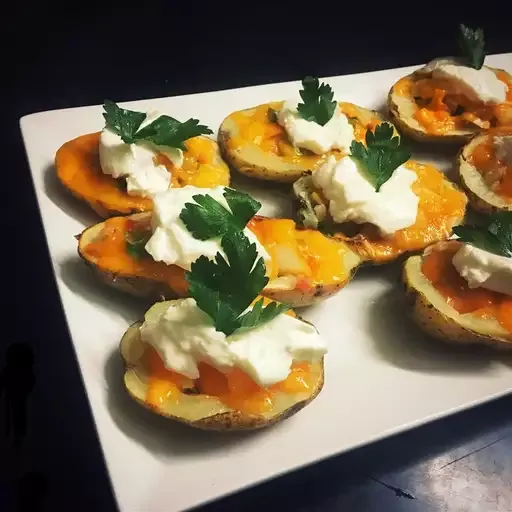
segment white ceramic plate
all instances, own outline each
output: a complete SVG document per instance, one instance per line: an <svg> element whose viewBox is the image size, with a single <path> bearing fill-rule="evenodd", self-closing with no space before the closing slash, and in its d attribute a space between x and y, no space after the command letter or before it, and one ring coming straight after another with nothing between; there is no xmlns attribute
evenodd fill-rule
<svg viewBox="0 0 512 512"><path fill-rule="evenodd" d="M504 356L455 352L424 339L405 318L397 297L399 267L362 270L353 282L337 296L304 312L304 316L315 323L329 344L324 389L314 402L294 417L274 428L247 435L223 435L195 431L158 418L130 401L121 388L122 370L117 351L120 338L129 324L142 316L147 305L99 284L77 256L75 236L87 225L99 221L95 215L60 188L54 175L54 154L61 144L77 136L103 128L102 107L94 106L30 114L21 119L22 132L62 303L118 503L123 512L177 510L197 505L272 477L499 396L512 391L512 361ZM273 100L284 99L297 93L299 81L128 103L127 108L156 108L180 119L195 117L215 129L229 112ZM392 83L415 68L411 67L327 79L338 98L371 108L382 108ZM284 195L259 188L255 182L254 195L264 203L263 214L287 213L290 206ZM511 69L512 53L488 57L488 65ZM420 155L449 167L449 159Z"/></svg>

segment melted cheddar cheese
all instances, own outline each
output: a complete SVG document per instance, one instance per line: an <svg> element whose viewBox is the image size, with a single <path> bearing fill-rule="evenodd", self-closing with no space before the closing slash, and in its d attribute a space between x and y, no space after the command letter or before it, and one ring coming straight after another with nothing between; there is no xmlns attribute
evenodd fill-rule
<svg viewBox="0 0 512 512"><path fill-rule="evenodd" d="M158 354L152 347L148 347L145 352L145 366L149 372L148 389L146 395L146 403L151 406L159 408L167 401L179 402L182 393L199 394L215 397L229 408L246 413L259 414L271 411L274 405L274 398L277 393L303 393L312 390L313 384L309 364L305 363L294 363L289 374L286 379L268 388L261 388L254 380L241 370L236 368L226 373L221 372L208 364L202 363L198 364L200 377L196 380L191 380L165 368L163 361Z"/></svg>
<svg viewBox="0 0 512 512"><path fill-rule="evenodd" d="M83 198L91 203L100 203L110 210L125 213L133 211L148 211L152 209L152 201L148 198L144 198L137 196L131 196L125 191L124 180L115 178L102 172L99 157L99 146L100 132L81 136L66 143L57 150L55 161L58 177L65 186L79 197ZM229 185L229 170L225 163L218 161L216 142L205 137L194 137L184 142L187 149L184 153L183 165L179 168L175 168L168 158L160 153L154 158L155 164L160 164L165 166L171 174L171 187L181 187L188 185L204 188Z"/></svg>
<svg viewBox="0 0 512 512"><path fill-rule="evenodd" d="M150 220L143 222L136 222L126 217L114 217L104 221L104 227L98 239L86 245L84 249L84 254L93 261L104 272L129 276L143 277L167 284L172 289L180 296L186 295L188 286L185 277L185 270L175 265L167 265L161 262L156 262L150 256L139 258L134 256L128 251L127 236L144 236L145 233L150 234Z"/></svg>
<svg viewBox="0 0 512 512"><path fill-rule="evenodd" d="M292 274L300 278L298 282L304 287L304 281L316 284L329 284L343 282L347 276L347 270L344 265L345 245L328 238L315 230L297 230L294 221L286 219L269 219L256 217L249 222L248 227L255 235L271 256L270 279ZM187 296L187 287L184 270L177 266L154 261L150 256L137 258L128 251L127 238L133 235L150 235L149 219L143 222L138 222L126 217L114 217L105 221L102 233L96 240L86 245L83 249L84 255L96 264L102 271L127 276L145 277L168 285L180 296Z"/></svg>
<svg viewBox="0 0 512 512"><path fill-rule="evenodd" d="M435 248L429 254L424 256L422 264L422 272L441 295L445 298L446 302L460 314L472 314L484 318L495 318L503 328L512 333L512 297L507 295L491 291L481 287L477 288L469 288L467 281L462 278L454 267L452 260L454 255L461 246L457 241L441 248Z"/></svg>
<svg viewBox="0 0 512 512"><path fill-rule="evenodd" d="M238 127L238 133L230 138L228 144L231 149L236 150L248 144L252 144L257 146L267 153L280 157L286 162L303 166L307 169L315 168L318 164L326 159L328 155L333 155L337 158L341 158L345 154L339 150L333 150L324 155L316 155L306 150L297 148L291 144L283 127L277 123L270 121L268 115L269 109L279 111L285 103L281 101L261 105L249 111L239 111L232 114L228 117ZM376 117L367 122L363 122L358 108L354 104L342 102L338 104L340 109L345 115L354 120L354 136L357 141L364 142L366 131L369 129L373 130L382 121Z"/></svg>
<svg viewBox="0 0 512 512"><path fill-rule="evenodd" d="M469 161L484 178L487 184L493 192L499 195L507 202L512 202L512 167L506 165L497 159L493 142L493 137L501 135L512 135L512 127L502 129L495 129L490 131L483 142L477 145L473 150L470 156Z"/></svg>
<svg viewBox="0 0 512 512"><path fill-rule="evenodd" d="M435 135L443 135L453 131L467 128L468 124L472 123L483 129L499 126L507 126L512 125L512 77L503 71L496 71L497 78L508 86L506 102L498 105L486 105L482 103L469 101L466 97L448 92L450 88L449 83L444 79L404 77L395 84L394 92L400 96L411 98L415 101L417 107L413 116L424 129L428 133Z"/></svg>
<svg viewBox="0 0 512 512"><path fill-rule="evenodd" d="M415 172L418 178L412 186L412 190L419 198L418 210L416 220L412 226L399 230L389 237L382 237L377 227L371 224L364 224L357 227L359 233L352 239L360 255L364 258L376 261L387 261L395 258L404 252L419 250L434 242L446 239L450 234L455 221L463 218L467 203L467 198L465 194L449 184L443 174L432 165L410 161L404 164L407 168ZM312 197L317 202L325 203L325 199L318 193Z"/></svg>

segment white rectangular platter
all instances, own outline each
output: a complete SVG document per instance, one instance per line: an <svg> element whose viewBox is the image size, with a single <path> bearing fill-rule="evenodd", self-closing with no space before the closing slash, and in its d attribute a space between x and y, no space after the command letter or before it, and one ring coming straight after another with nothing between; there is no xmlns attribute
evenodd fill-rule
<svg viewBox="0 0 512 512"><path fill-rule="evenodd" d="M142 316L147 305L101 285L77 257L75 235L99 219L57 185L53 164L55 152L68 139L103 128L102 107L91 106L31 114L21 119L21 127L59 292L118 504L123 512L184 510L283 473L497 397L512 391L512 360L510 356L456 352L425 339L404 317L399 298L398 267L363 269L341 293L318 306L302 311L304 317L314 322L329 344L324 389L316 400L299 414L275 427L248 435L230 435L200 432L171 423L140 408L123 393L121 364L117 352L119 340L129 324ZM192 95L131 102L123 105L135 109L155 108L180 119L195 117L215 130L229 112L298 94L299 81ZM333 88L337 99L381 110L392 82L416 68L410 67L326 79ZM249 189L263 204L262 214L272 216L289 213L290 204L285 195L254 186ZM485 63L497 67L512 69L512 53L490 56ZM449 168L448 158L427 156L419 155Z"/></svg>

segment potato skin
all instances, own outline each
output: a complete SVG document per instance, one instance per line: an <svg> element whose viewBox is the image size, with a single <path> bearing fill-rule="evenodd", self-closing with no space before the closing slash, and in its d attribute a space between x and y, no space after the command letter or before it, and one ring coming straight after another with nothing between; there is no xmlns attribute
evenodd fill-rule
<svg viewBox="0 0 512 512"><path fill-rule="evenodd" d="M137 297L148 298L154 300L169 300L183 297L183 294L177 292L164 283L147 277L105 271L97 265L93 258L86 254L85 247L101 235L105 223L100 223L85 229L78 237L78 256L89 266L100 281L121 291ZM325 285L315 284L308 289L284 288L278 285L274 286L270 283L262 292L263 296L280 302L284 302L293 307L304 307L321 301L335 294L343 288L354 277L358 264L352 267L348 276L344 281ZM142 220L150 216L150 211L129 216L134 220Z"/></svg>
<svg viewBox="0 0 512 512"><path fill-rule="evenodd" d="M235 170L251 178L267 181L286 183L292 183L299 179L301 176L311 170L303 166L284 161L281 157L274 157L274 155L270 155L258 147L243 148L242 150L234 150L229 147L230 139L237 134L237 127L228 116L222 123L219 129L218 136L218 141L222 156L227 163ZM366 124L376 118L383 122L381 114L376 111L357 106L353 106L357 109L359 119ZM253 107L242 111L249 113L258 107Z"/></svg>
<svg viewBox="0 0 512 512"><path fill-rule="evenodd" d="M127 192L118 192L118 197L114 201L115 205L109 204L100 198L84 195L81 189L75 185L68 175L70 169L77 173L83 173L85 169L97 168L101 172L98 153L97 155L101 131L82 135L65 143L56 151L55 160L56 176L59 181L69 193L78 199L85 202L103 219L116 216L123 216L152 211L152 199L133 196L129 196ZM226 164L221 158L217 142L208 137L200 136L210 141L215 150L214 164L224 168L229 182L229 170ZM111 177L113 183L118 181ZM138 205L132 205L135 201Z"/></svg>
<svg viewBox="0 0 512 512"><path fill-rule="evenodd" d="M470 329L462 325L455 320L447 316L432 304L430 300L419 290L414 286L411 280L410 271L407 264L411 258L420 258L420 256L415 256L408 259L404 266L402 274L402 281L408 308L411 317L418 327L427 334L436 339L448 344L463 346L478 345L485 345L496 349L505 350L512 350L512 333L507 337L494 337L478 331Z"/></svg>
<svg viewBox="0 0 512 512"><path fill-rule="evenodd" d="M146 298L154 300L171 299L179 298L179 295L166 284L156 280L146 277L105 271L104 269L99 268L95 261L88 256L85 251L85 247L99 237L103 229L104 223L99 223L86 229L76 237L78 240L78 246L77 250L80 257L93 272L100 281L118 290L140 298ZM145 212L132 215L133 220L141 220L151 216L150 212Z"/></svg>
<svg viewBox="0 0 512 512"><path fill-rule="evenodd" d="M137 333L141 322L135 322L128 329L121 340L119 348L124 368L124 383L126 390L133 400L152 412L166 418L201 430L224 431L249 431L271 426L285 420L298 412L318 396L323 387L324 381L324 364L323 359L315 365L316 380L313 388L306 398L298 399L279 413L267 416L261 414L247 413L232 409L219 413L209 414L194 420L173 414L165 410L150 405L140 396L142 391L145 396L147 389L146 384L139 380L137 385L138 389L131 389L133 380L129 378L130 374L148 375L143 363L144 348L140 349L143 345ZM130 356L135 345L137 357ZM205 396L204 400L212 399Z"/></svg>
<svg viewBox="0 0 512 512"><path fill-rule="evenodd" d="M347 235L342 232L336 232L331 235L333 239L346 243L361 259L361 265L382 265L391 263L404 258L408 255L421 252L423 248L408 251L404 249L389 253L375 254L374 245L376 244L364 234L360 233L350 236ZM302 200L297 194L295 188L293 198L297 222L304 222L298 213L303 206ZM447 189L452 189L462 193L459 186L444 177L443 186ZM310 184L314 189L310 176L303 176L300 181L306 184L305 188L309 188ZM464 220L464 215L459 218L454 218L454 222L452 227L458 225Z"/></svg>
<svg viewBox="0 0 512 512"><path fill-rule="evenodd" d="M460 133L448 134L431 134L417 127L413 126L410 119L400 114L399 100L392 87L388 94L387 103L388 111L390 119L402 134L410 138L419 142L432 143L440 143L449 145L458 144L463 144L472 138L475 133L474 131L460 131ZM408 75L411 77L414 75Z"/></svg>
<svg viewBox="0 0 512 512"><path fill-rule="evenodd" d="M317 397L320 392L323 388L324 380L324 375L322 370L322 376L315 386L314 390L308 399L299 401L281 413L270 418L259 415L245 413L237 410L233 410L209 416L193 421L177 416L166 414L149 405L144 401L135 396L127 386L126 389L129 395L139 404L150 411L166 418L198 429L205 430L223 432L246 431L257 430L265 427L269 427L285 420L296 414ZM123 359L125 366L125 372L127 368L126 363Z"/></svg>
<svg viewBox="0 0 512 512"><path fill-rule="evenodd" d="M270 285L263 290L262 295L268 298L279 302L283 302L289 304L293 307L302 307L309 306L322 301L337 294L354 276L358 267L354 267L345 281L328 285L316 284L305 290L291 289L287 290L275 288Z"/></svg>
<svg viewBox="0 0 512 512"><path fill-rule="evenodd" d="M466 129L457 130L444 134L430 134L410 116L403 113L404 108L410 109L415 108L415 103L413 99L400 96L395 92L396 82L389 91L387 101L388 113L392 121L403 134L419 142L448 144L450 145L467 143L477 134L484 130L476 126L472 125ZM404 78L415 79L422 74L417 70ZM505 71L494 68L489 68L495 71Z"/></svg>
<svg viewBox="0 0 512 512"><path fill-rule="evenodd" d="M476 211L486 214L501 211L512 211L512 202L508 203L498 195L492 192L483 179L481 179L479 171L471 164L470 159L472 153L476 146L484 142L487 137L491 136L491 132L487 132L473 137L468 143L460 149L456 162L456 168L459 181L462 187L468 196L470 206ZM503 132L512 135L512 127L503 130ZM500 133L496 128L493 132Z"/></svg>
<svg viewBox="0 0 512 512"><path fill-rule="evenodd" d="M230 131L221 125L219 132L218 139L219 145L223 159L227 162L230 167L240 173L245 175L250 178L273 182L286 183L292 183L306 171L296 166L291 165L286 168L281 170L268 166L261 165L257 159L251 161L245 158L238 152L229 149L229 143L231 136Z"/></svg>

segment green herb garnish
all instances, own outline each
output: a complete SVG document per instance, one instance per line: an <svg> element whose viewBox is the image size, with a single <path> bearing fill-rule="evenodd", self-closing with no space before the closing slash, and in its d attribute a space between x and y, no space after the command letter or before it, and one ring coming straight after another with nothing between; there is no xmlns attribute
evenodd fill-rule
<svg viewBox="0 0 512 512"><path fill-rule="evenodd" d="M460 31L458 43L462 55L469 65L471 67L478 70L482 68L485 58L485 46L484 33L482 29L472 29L463 24L460 24Z"/></svg>
<svg viewBox="0 0 512 512"><path fill-rule="evenodd" d="M221 245L227 260L218 252L214 262L205 256L199 257L191 266L191 270L186 273L190 296L194 298L199 308L211 318L217 331L223 332L227 337L239 329L248 329L256 327L269 321L288 310L289 306L273 302L264 307L263 299L259 299L250 310L246 311L253 301L268 283L264 261L257 253L256 244L250 242L243 231L228 231L222 236Z"/></svg>
<svg viewBox="0 0 512 512"><path fill-rule="evenodd" d="M272 108L268 108L267 113L267 117L269 121L273 123L277 123L278 121L279 112L276 110Z"/></svg>
<svg viewBox="0 0 512 512"><path fill-rule="evenodd" d="M351 145L351 156L357 160L362 166L367 175L367 179L373 184L377 192L384 183L389 180L395 170L404 163L411 157L411 150L401 140L399 136L394 136L393 126L389 123L382 123L376 127L374 132L367 130L365 139L366 141L366 147L361 142L353 141Z"/></svg>
<svg viewBox="0 0 512 512"><path fill-rule="evenodd" d="M159 146L164 146L186 150L184 142L190 138L201 135L214 133L208 127L199 124L198 119L190 119L182 123L171 117L166 115L161 116L140 130L139 129L143 122L147 118L146 114L121 108L115 103L109 100L105 100L103 107L105 111L103 115L106 123L106 127L121 137L122 141L128 144L132 144L141 141L147 141Z"/></svg>
<svg viewBox="0 0 512 512"><path fill-rule="evenodd" d="M512 212L498 212L490 215L485 218L481 225L467 225L454 227L453 231L459 238L463 242L468 243L488 252L501 256L508 257L512 257Z"/></svg>
<svg viewBox="0 0 512 512"><path fill-rule="evenodd" d="M228 210L211 196L200 194L192 196L196 204L192 203L186 203L183 210L180 214L180 218L194 237L200 240L206 240L222 236L228 232L242 231L250 220L261 207L261 204L248 195L238 191L226 187L223 195L230 209Z"/></svg>
<svg viewBox="0 0 512 512"><path fill-rule="evenodd" d="M349 124L353 127L355 128L359 123L359 121L357 117L350 117L349 115L348 120Z"/></svg>
<svg viewBox="0 0 512 512"><path fill-rule="evenodd" d="M303 89L299 91L303 102L298 104L297 109L301 117L309 121L313 121L322 126L324 126L332 117L335 111L337 104L333 99L335 94L332 89L328 84L319 82L318 78L307 77L301 81Z"/></svg>
<svg viewBox="0 0 512 512"><path fill-rule="evenodd" d="M138 231L130 231L126 233L125 238L126 245L126 249L129 255L136 259L138 259L149 256L149 255L145 249L145 246L151 236L151 231L145 230Z"/></svg>

